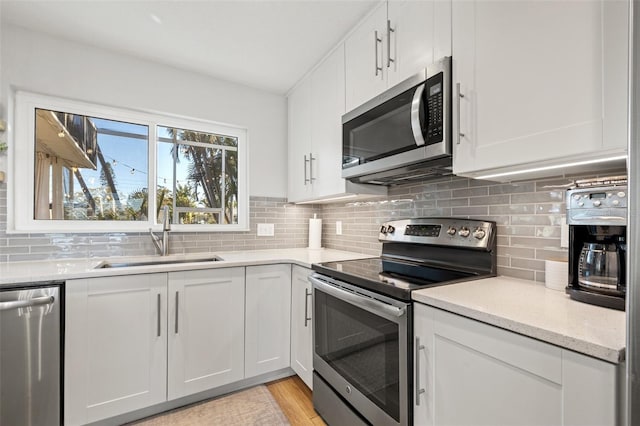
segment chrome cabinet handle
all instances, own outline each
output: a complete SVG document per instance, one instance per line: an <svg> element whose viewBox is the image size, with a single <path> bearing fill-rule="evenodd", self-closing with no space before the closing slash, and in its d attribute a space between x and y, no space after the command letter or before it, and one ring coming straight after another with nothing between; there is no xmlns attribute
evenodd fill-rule
<svg viewBox="0 0 640 426"><path fill-rule="evenodd" d="M425 346L420 344L420 338L416 336L415 341L415 393L416 397L415 402L416 406L420 406L420 395L425 393L425 389L420 387L420 360L419 355L421 350L425 349Z"/></svg>
<svg viewBox="0 0 640 426"><path fill-rule="evenodd" d="M425 87L425 83L416 88L411 105L411 127L415 142L417 146L424 146L425 142L420 121L420 108L422 101L422 97Z"/></svg>
<svg viewBox="0 0 640 426"><path fill-rule="evenodd" d="M158 292L157 297L157 337L161 337L161 296Z"/></svg>
<svg viewBox="0 0 640 426"><path fill-rule="evenodd" d="M310 153L309 158L309 182L312 183L312 182L317 179L313 177L313 161L317 159L313 157L312 153Z"/></svg>
<svg viewBox="0 0 640 426"><path fill-rule="evenodd" d="M304 315L305 317L304 322L304 326L307 327L308 322L311 321L312 318L308 316L308 298L313 294L308 290L310 289L305 288L305 311Z"/></svg>
<svg viewBox="0 0 640 426"><path fill-rule="evenodd" d="M465 134L461 131L460 126L461 121L460 117L461 113L461 99L465 97L465 96L461 91L461 85L460 83L456 83L456 88L457 96L456 94L457 110L457 143L456 143L458 146L461 142L461 138L465 137Z"/></svg>
<svg viewBox="0 0 640 426"><path fill-rule="evenodd" d="M0 302L0 311L10 310L15 309L29 307L44 305L52 304L55 300L54 296L46 296L42 297L39 297L26 300L17 300L2 302Z"/></svg>
<svg viewBox="0 0 640 426"><path fill-rule="evenodd" d="M304 156L304 184L306 187L307 183L310 183L310 179L308 179L307 174L307 163L310 163L310 160L308 160L306 154Z"/></svg>
<svg viewBox="0 0 640 426"><path fill-rule="evenodd" d="M382 66L378 67L378 43L382 43L382 39L378 37L378 32L376 29L374 32L374 41L375 61L375 76L378 76L379 74L382 70Z"/></svg>
<svg viewBox="0 0 640 426"><path fill-rule="evenodd" d="M176 305L175 314L175 325L174 330L175 334L178 334L179 330L179 293L180 292L176 291L175 298L175 307Z"/></svg>
<svg viewBox="0 0 640 426"><path fill-rule="evenodd" d="M391 64L391 63L395 63L395 60L391 58L391 33L395 32L395 29L391 27L391 23L390 20L387 20L387 68L390 68Z"/></svg>

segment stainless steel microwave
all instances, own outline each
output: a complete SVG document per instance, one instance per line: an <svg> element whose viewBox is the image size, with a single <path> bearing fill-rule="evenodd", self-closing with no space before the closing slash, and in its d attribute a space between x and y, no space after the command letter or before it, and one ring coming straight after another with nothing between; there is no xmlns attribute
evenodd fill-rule
<svg viewBox="0 0 640 426"><path fill-rule="evenodd" d="M413 76L359 107L342 116L343 148L342 177L355 182L386 185L398 184L413 180L420 180L452 174L452 94L451 57L445 57Z"/></svg>

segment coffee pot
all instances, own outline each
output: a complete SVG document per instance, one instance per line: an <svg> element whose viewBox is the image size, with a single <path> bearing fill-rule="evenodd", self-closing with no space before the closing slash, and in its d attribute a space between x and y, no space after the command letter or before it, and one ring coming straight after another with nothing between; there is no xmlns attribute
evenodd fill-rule
<svg viewBox="0 0 640 426"><path fill-rule="evenodd" d="M593 291L619 295L624 295L625 289L625 284L622 279L625 266L624 261L623 246L615 243L591 242L584 242L581 252L578 265L578 282L579 286Z"/></svg>

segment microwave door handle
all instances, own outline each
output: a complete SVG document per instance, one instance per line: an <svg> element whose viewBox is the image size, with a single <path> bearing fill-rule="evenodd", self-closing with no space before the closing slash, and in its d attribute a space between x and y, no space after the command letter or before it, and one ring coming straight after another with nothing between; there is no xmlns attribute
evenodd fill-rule
<svg viewBox="0 0 640 426"><path fill-rule="evenodd" d="M424 146L425 142L420 121L420 108L422 101L422 97L425 87L425 83L416 88L413 98L411 106L411 126L416 145L419 146Z"/></svg>

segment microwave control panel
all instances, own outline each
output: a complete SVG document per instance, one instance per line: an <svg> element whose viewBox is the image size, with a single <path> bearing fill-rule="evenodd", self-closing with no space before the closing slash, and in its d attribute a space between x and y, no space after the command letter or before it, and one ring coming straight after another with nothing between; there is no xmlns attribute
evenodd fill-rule
<svg viewBox="0 0 640 426"><path fill-rule="evenodd" d="M443 73L441 72L426 80L423 95L425 101L427 122L426 127L425 141L427 145L438 143L443 141L444 111L444 88Z"/></svg>

